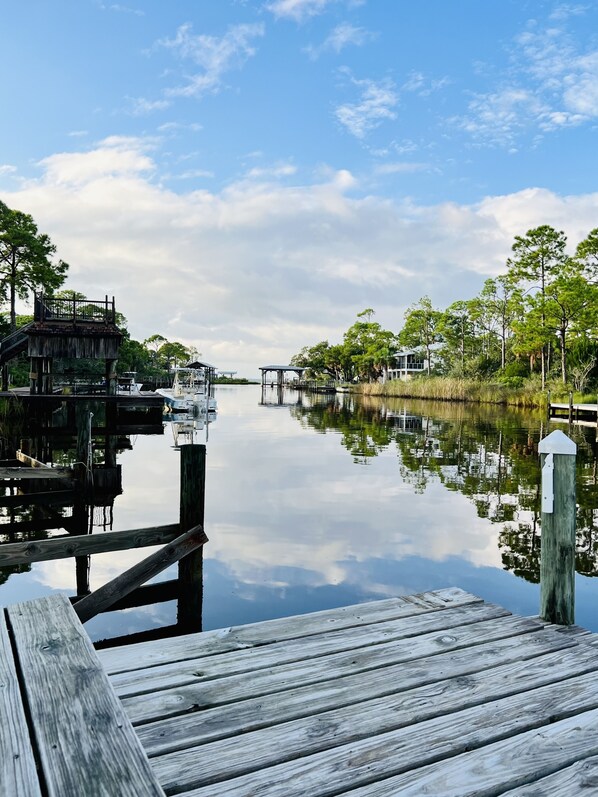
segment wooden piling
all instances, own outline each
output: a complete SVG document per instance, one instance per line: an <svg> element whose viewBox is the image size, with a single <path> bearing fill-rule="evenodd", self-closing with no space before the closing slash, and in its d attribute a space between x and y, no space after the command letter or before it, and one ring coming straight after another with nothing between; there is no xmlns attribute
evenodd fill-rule
<svg viewBox="0 0 598 797"><path fill-rule="evenodd" d="M574 625L575 582L576 468L576 445L561 430L556 430L541 441L539 445L542 469L541 560L540 574L541 578L540 617L549 622L561 625Z"/></svg>
<svg viewBox="0 0 598 797"><path fill-rule="evenodd" d="M92 593L83 598L74 605L75 610L81 621L85 622L105 610L137 588L189 553L206 542L207 538L201 525L196 525L167 545L163 547Z"/></svg>
<svg viewBox="0 0 598 797"><path fill-rule="evenodd" d="M180 447L180 525L181 531L204 523L205 491L206 449L205 444L187 444ZM202 631L203 581L203 549L199 548L179 561L178 569L179 589L179 597L177 611L177 620L182 632L188 633Z"/></svg>

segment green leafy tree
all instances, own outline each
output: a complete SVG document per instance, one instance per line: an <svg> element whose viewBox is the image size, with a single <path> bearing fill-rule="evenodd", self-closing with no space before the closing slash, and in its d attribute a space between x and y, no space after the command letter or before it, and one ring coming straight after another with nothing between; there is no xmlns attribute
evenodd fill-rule
<svg viewBox="0 0 598 797"><path fill-rule="evenodd" d="M565 250L567 240L564 232L556 230L548 225L542 225L536 228L528 230L525 236L516 236L512 247L513 255L507 262L510 277L517 283L526 285L528 292L538 296L538 300L535 304L541 326L543 344L540 351L542 385L544 389L546 378L548 359L548 342L549 338L546 334L546 291L568 260Z"/></svg>
<svg viewBox="0 0 598 797"><path fill-rule="evenodd" d="M161 345L157 353L159 361L165 364L166 370L170 372L172 367L176 367L182 363L188 362L190 358L189 349L179 342L169 342L169 341Z"/></svg>
<svg viewBox="0 0 598 797"><path fill-rule="evenodd" d="M374 311L369 308L357 314L358 319L367 319L357 321L345 332L343 346L346 358L351 361L359 378L366 381L375 381L380 378L385 371L398 345L398 338L393 332L383 329L379 323L371 321Z"/></svg>
<svg viewBox="0 0 598 797"><path fill-rule="evenodd" d="M444 340L443 356L450 371L463 374L465 370L466 357L471 354L475 344L474 333L475 329L472 317L470 303L466 301L457 301L450 305L440 316L438 330Z"/></svg>
<svg viewBox="0 0 598 797"><path fill-rule="evenodd" d="M431 374L432 352L432 346L443 341L441 331L442 313L434 309L428 296L424 296L415 304L410 307L405 314L405 324L399 335L400 345L415 348L424 348L427 361L427 373Z"/></svg>
<svg viewBox="0 0 598 797"><path fill-rule="evenodd" d="M500 355L501 369L505 369L507 356L507 343L512 334L512 325L514 320L521 317L523 312L523 300L521 292L509 275L502 275L494 279L487 279L479 296L472 304L472 316L492 338L497 338L500 346Z"/></svg>
<svg viewBox="0 0 598 797"><path fill-rule="evenodd" d="M591 282L598 283L598 228L594 228L583 241L577 245L575 256L576 261L582 265L586 276Z"/></svg>
<svg viewBox="0 0 598 797"><path fill-rule="evenodd" d="M548 324L554 325L558 336L561 358L561 376L563 384L567 384L567 348L569 332L576 333L583 338L594 334L598 326L598 287L587 282L583 273L583 267L577 261L572 259L563 267L558 275L546 290L546 312Z"/></svg>
<svg viewBox="0 0 598 797"><path fill-rule="evenodd" d="M64 283L68 269L68 264L61 260L53 260L57 248L47 235L39 232L34 220L30 215L11 209L4 203L0 201L0 296L10 304L10 331L16 331L16 299L27 300L32 292L39 291L50 293Z"/></svg>

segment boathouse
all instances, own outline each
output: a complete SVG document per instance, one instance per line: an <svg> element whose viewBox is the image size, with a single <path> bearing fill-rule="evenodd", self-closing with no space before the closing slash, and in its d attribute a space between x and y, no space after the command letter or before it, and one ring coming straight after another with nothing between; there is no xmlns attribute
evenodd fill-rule
<svg viewBox="0 0 598 797"><path fill-rule="evenodd" d="M0 341L0 365L2 369L2 391L8 390L8 362L23 352L27 352L30 363L30 394L47 395L53 393L53 361L60 358L78 361L82 359L105 360L105 393L114 396L117 391L116 364L122 338L122 334L117 325L114 299L96 300L46 297L36 294L34 302L34 317L32 321Z"/></svg>

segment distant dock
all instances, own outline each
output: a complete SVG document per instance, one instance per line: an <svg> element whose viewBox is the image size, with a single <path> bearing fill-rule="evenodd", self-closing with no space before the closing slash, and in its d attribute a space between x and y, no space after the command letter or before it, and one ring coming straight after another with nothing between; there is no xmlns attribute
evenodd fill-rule
<svg viewBox="0 0 598 797"><path fill-rule="evenodd" d="M581 425L594 426L598 425L598 404L584 403L574 403L571 401L568 403L549 403L549 417L555 420L574 422Z"/></svg>
<svg viewBox="0 0 598 797"><path fill-rule="evenodd" d="M533 618L517 617L456 587L260 623L94 651L68 599L57 595L6 608L0 617L0 695L4 731L0 738L0 793L15 795L184 795L188 797L305 797L329 797L350 792L351 797L452 797L503 795L510 797L590 794L598 776L598 637L575 626L554 626Z"/></svg>

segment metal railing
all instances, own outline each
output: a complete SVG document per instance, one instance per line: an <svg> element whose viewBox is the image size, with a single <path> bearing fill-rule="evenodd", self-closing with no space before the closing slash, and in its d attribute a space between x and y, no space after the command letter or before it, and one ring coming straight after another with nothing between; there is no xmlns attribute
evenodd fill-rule
<svg viewBox="0 0 598 797"><path fill-rule="evenodd" d="M36 296L34 304L34 320L38 322L45 322L52 321L77 323L77 321L89 323L116 324L116 316L114 296L110 301L107 294L104 300L77 299Z"/></svg>

